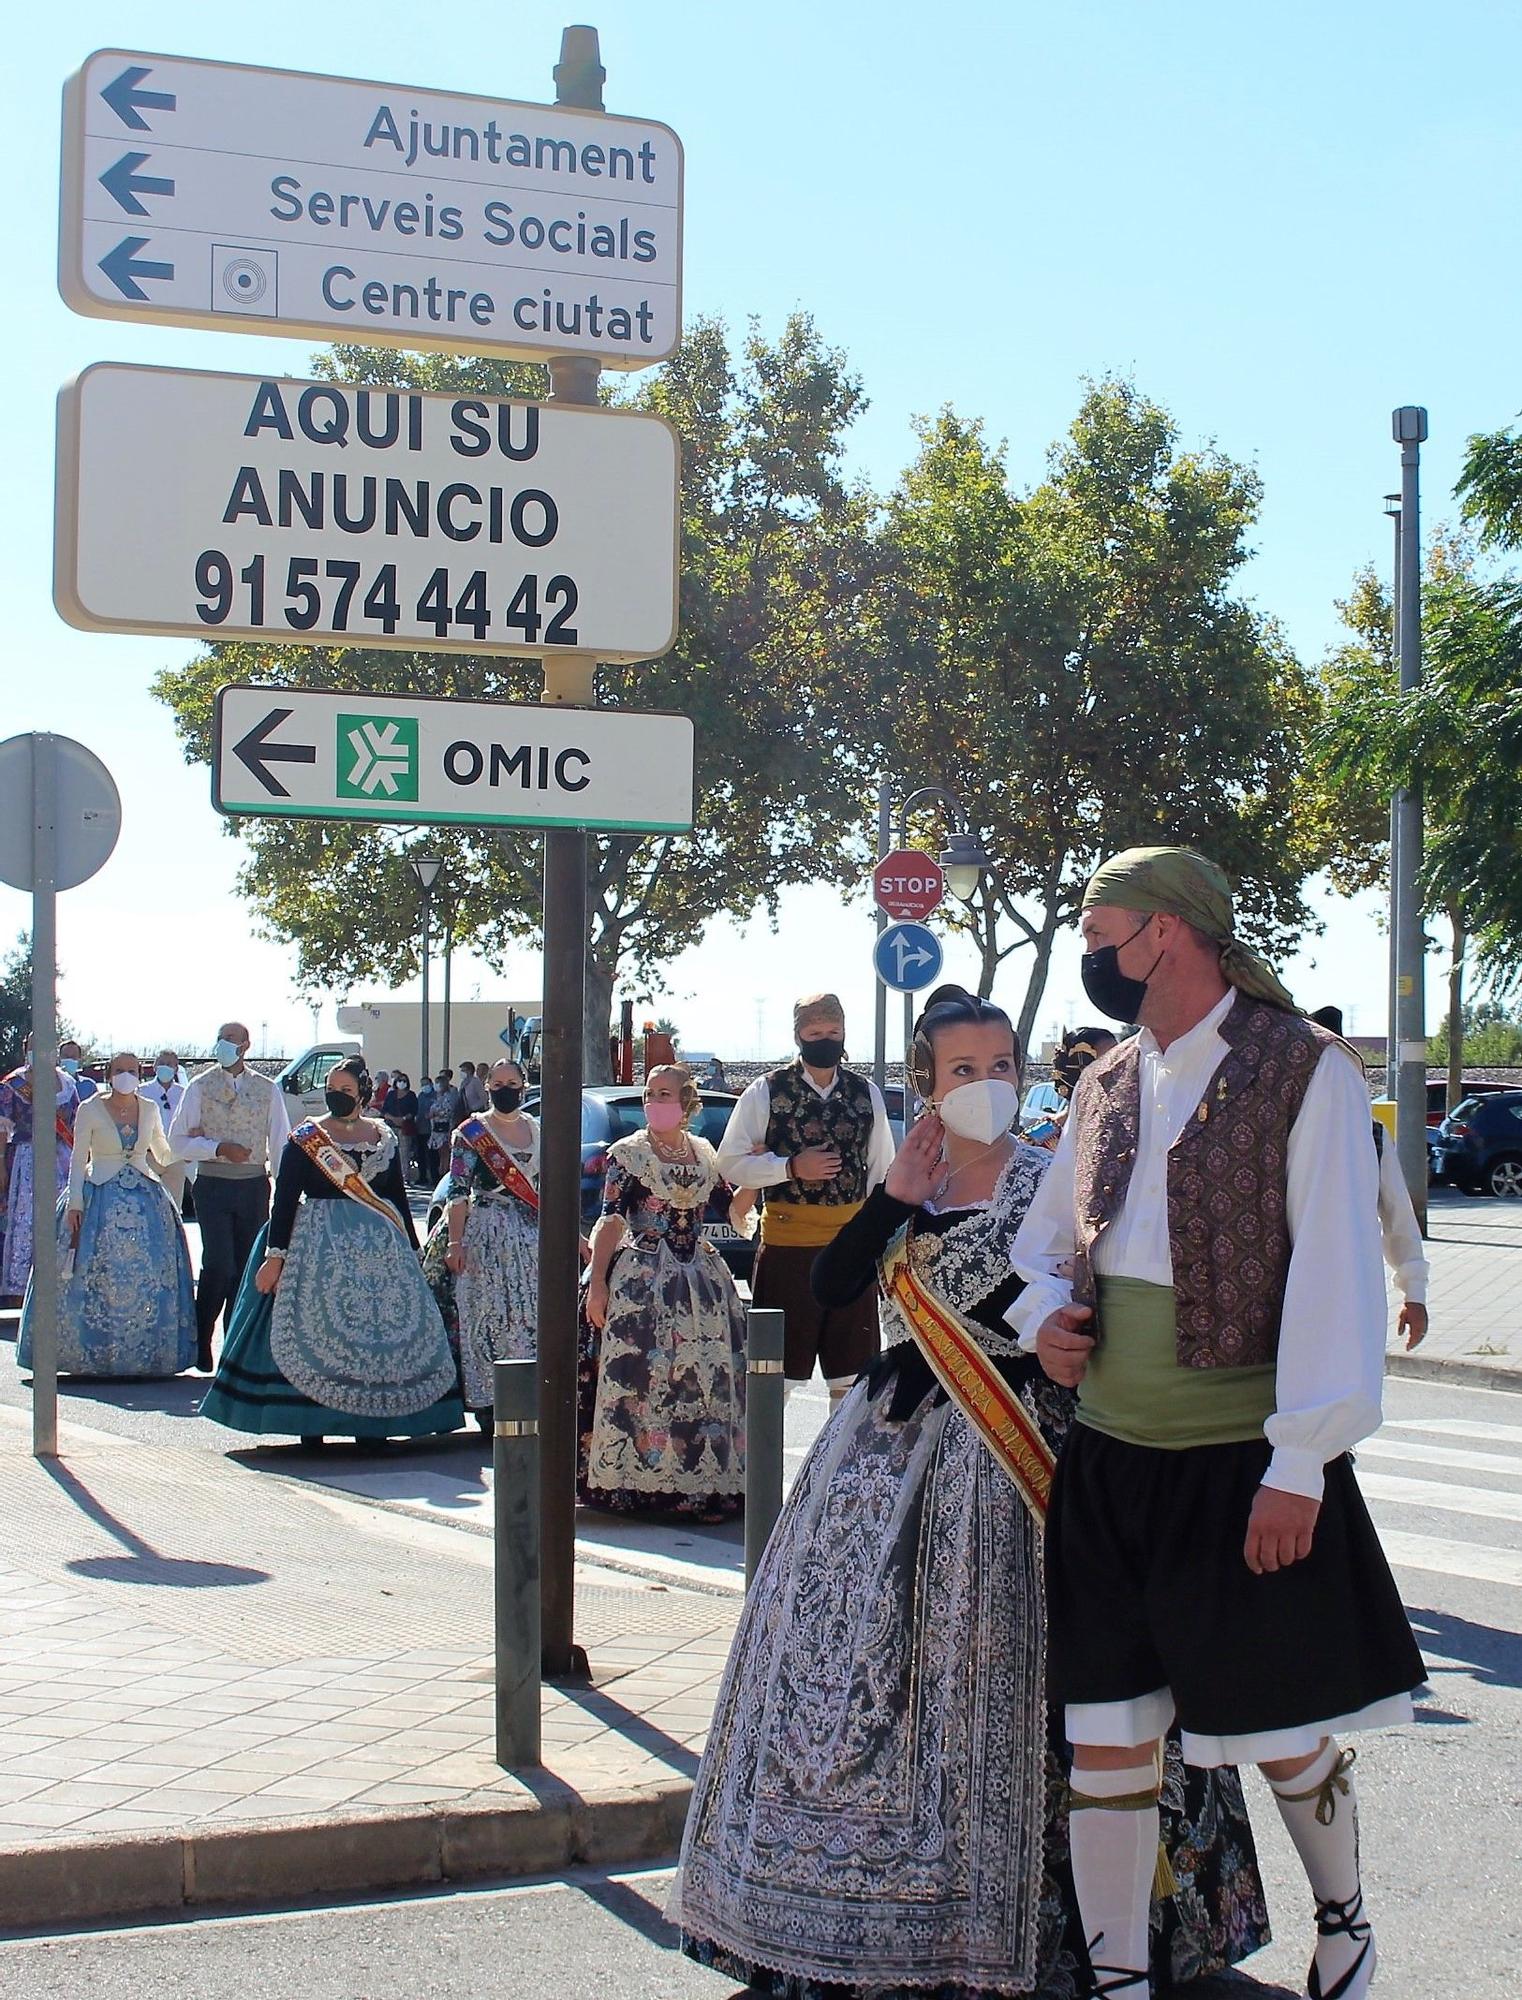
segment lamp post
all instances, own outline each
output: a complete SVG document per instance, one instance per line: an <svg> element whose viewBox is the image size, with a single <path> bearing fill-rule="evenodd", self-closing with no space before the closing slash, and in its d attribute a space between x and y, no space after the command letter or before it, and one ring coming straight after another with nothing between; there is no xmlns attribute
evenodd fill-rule
<svg viewBox="0 0 1522 2000"><path fill-rule="evenodd" d="M451 1067L451 1009L453 930L456 907L454 899L446 896L442 904L444 936L443 1022L441 1064L446 1068Z"/></svg>
<svg viewBox="0 0 1522 2000"><path fill-rule="evenodd" d="M898 824L898 847L908 846L908 821L911 810L922 801L937 799L945 808L949 829L947 848L936 858L944 873L947 887L960 902L969 902L993 863L979 840L970 830L964 805L954 793L939 786L921 786L908 793L901 803ZM886 990L879 981L876 1043L874 1051L874 1081L883 1089L886 1064ZM908 1071L913 1029L914 996L904 994L904 1049L905 1053L904 1118L906 1126L912 1109L913 1093ZM881 788L879 802L879 859L886 855L891 797L886 781ZM885 926L885 913L878 912L878 930Z"/></svg>
<svg viewBox="0 0 1522 2000"><path fill-rule="evenodd" d="M1386 1096L1392 1104L1397 1100L1399 1072L1398 1038L1399 948L1399 915L1397 903L1400 827L1399 796L1397 791L1391 799L1388 929L1389 942L1386 1085ZM1400 626L1400 577L1402 550L1401 495L1397 492L1384 495L1384 512L1391 521L1393 530L1392 633L1392 660L1398 659Z"/></svg>
<svg viewBox="0 0 1522 2000"><path fill-rule="evenodd" d="M1425 974L1425 939L1416 886L1422 851L1422 801L1419 782L1397 792L1395 806L1399 826L1396 889L1398 927L1397 1024L1398 1028L1397 1141L1399 1158L1419 1223L1425 1235L1427 1206ZM1392 434L1401 451L1400 552L1398 619L1398 645L1401 693L1413 692L1421 682L1421 607L1419 487L1420 447L1428 435L1428 412L1419 406L1403 406L1392 413Z"/></svg>
<svg viewBox="0 0 1522 2000"><path fill-rule="evenodd" d="M407 857L407 864L418 884L421 894L421 1047L419 1081L431 1074L429 1022L429 959L432 894L444 864L443 857L428 853Z"/></svg>

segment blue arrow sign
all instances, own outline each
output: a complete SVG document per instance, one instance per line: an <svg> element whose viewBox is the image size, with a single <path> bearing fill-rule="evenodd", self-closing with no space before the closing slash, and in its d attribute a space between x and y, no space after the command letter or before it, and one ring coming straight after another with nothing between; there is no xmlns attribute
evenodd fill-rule
<svg viewBox="0 0 1522 2000"><path fill-rule="evenodd" d="M174 111L177 97L171 93L143 91L137 87L152 73L147 66L134 66L125 70L99 92L102 98L128 128L136 130L150 130L149 122L140 114L144 110Z"/></svg>
<svg viewBox="0 0 1522 2000"><path fill-rule="evenodd" d="M150 213L139 197L146 194L172 196L176 190L174 180L140 175L137 170L148 162L149 155L141 152L129 152L99 175L99 182L127 214L144 217Z"/></svg>
<svg viewBox="0 0 1522 2000"><path fill-rule="evenodd" d="M150 296L137 281L141 279L171 280L175 274L172 263L138 261L138 253L148 246L149 238L128 236L100 261L99 268L125 298L144 301Z"/></svg>
<svg viewBox="0 0 1522 2000"><path fill-rule="evenodd" d="M889 987L902 992L914 992L931 985L939 975L943 964L943 952L939 941L929 929L918 923L904 922L889 926L878 938L873 956L877 976Z"/></svg>

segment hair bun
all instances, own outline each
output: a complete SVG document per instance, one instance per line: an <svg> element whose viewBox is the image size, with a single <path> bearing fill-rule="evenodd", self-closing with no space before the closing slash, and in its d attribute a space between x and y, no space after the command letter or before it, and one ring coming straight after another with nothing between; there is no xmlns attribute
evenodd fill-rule
<svg viewBox="0 0 1522 2000"><path fill-rule="evenodd" d="M925 1000L919 1012L918 1021L922 1022L931 1010L943 1004L952 1003L967 1003L972 1001L973 997L964 986L956 983L947 983L935 988Z"/></svg>

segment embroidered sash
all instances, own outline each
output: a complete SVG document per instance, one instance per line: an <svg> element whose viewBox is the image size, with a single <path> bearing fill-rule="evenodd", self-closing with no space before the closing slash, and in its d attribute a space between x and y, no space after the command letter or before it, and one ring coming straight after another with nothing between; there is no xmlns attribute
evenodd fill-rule
<svg viewBox="0 0 1522 2000"><path fill-rule="evenodd" d="M460 1124L455 1135L467 1144L484 1163L502 1188L516 1197L537 1216L539 1209L538 1192L526 1175L521 1171L481 1116L472 1115Z"/></svg>
<svg viewBox="0 0 1522 2000"><path fill-rule="evenodd" d="M405 1236L405 1227L392 1205L374 1192L347 1156L332 1142L315 1121L306 1121L290 1133L291 1139L316 1166L328 1181L345 1195L384 1217Z"/></svg>
<svg viewBox="0 0 1522 2000"><path fill-rule="evenodd" d="M33 1099L30 1070L23 1068L15 1071L3 1080L14 1088L21 1101L30 1107ZM74 1136L72 1127L61 1110L55 1106L55 1132L59 1143L67 1148L72 1148Z"/></svg>
<svg viewBox="0 0 1522 2000"><path fill-rule="evenodd" d="M913 1270L908 1252L910 1233L908 1225L894 1239L883 1256L880 1273L883 1289L900 1308L920 1349L943 1389L977 1432L1011 1480L1038 1525L1044 1525L1056 1459L1036 1423L980 1343L974 1331L948 1303L931 1292Z"/></svg>

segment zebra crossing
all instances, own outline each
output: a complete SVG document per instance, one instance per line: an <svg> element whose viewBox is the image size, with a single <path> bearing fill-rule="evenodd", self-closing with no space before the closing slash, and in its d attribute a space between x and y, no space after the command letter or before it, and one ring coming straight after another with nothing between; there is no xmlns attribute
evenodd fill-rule
<svg viewBox="0 0 1522 2000"><path fill-rule="evenodd" d="M1357 1475L1387 1554L1404 1588L1419 1588L1418 1571L1459 1579L1522 1587L1522 1398L1480 1391L1447 1391L1437 1398L1422 1384L1391 1385L1388 1416L1380 1432L1356 1448ZM1453 1415L1452 1404L1468 1397L1486 1414Z"/></svg>

